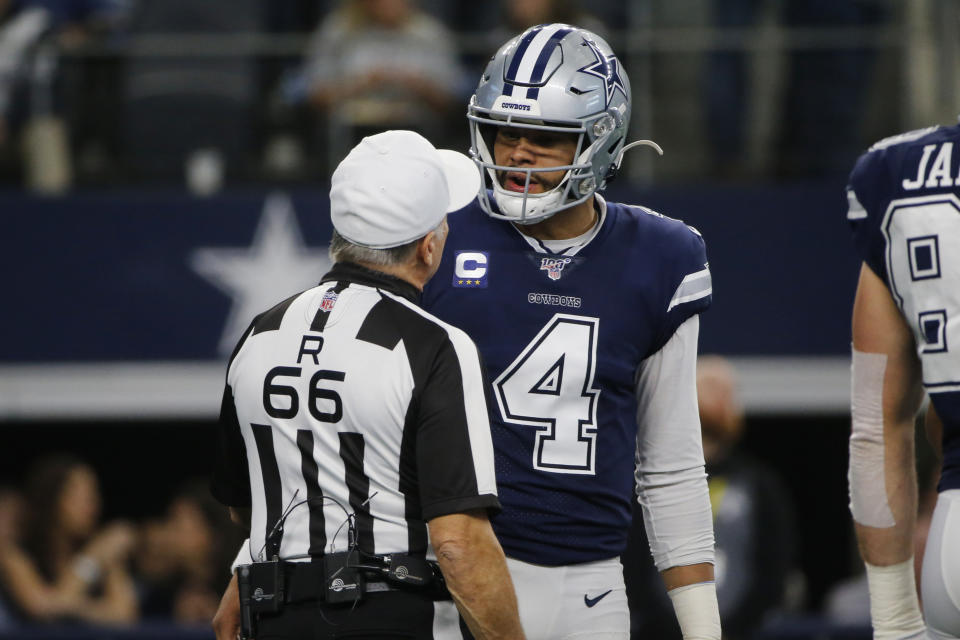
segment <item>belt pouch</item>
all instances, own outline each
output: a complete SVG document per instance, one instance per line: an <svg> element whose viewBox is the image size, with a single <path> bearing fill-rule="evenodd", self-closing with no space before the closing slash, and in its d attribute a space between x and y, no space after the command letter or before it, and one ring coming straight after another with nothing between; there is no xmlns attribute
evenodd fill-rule
<svg viewBox="0 0 960 640"><path fill-rule="evenodd" d="M352 603L358 601L364 593L364 581L361 572L357 567L359 563L359 552L353 551L328 554L323 557L324 569L324 584L325 590L324 600L328 603L332 604L348 602Z"/></svg>
<svg viewBox="0 0 960 640"><path fill-rule="evenodd" d="M241 604L246 606L251 613L275 613L281 611L283 600L283 581L281 575L279 560L242 565L238 569L238 585L240 592Z"/></svg>

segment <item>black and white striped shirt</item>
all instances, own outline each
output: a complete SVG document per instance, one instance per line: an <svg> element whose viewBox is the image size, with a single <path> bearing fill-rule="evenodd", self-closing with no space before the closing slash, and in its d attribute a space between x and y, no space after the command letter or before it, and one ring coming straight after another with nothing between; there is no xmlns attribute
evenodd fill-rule
<svg viewBox="0 0 960 640"><path fill-rule="evenodd" d="M309 502L293 508L285 522L279 557L292 560L347 549L347 512L354 513L358 546L370 554L430 552L426 524L433 517L475 509L499 509L483 377L477 349L465 333L432 317L417 306L418 290L402 280L349 263L337 263L319 286L291 297L256 318L239 343L230 362L221 410L219 450L211 486L214 495L227 506L252 507L250 547L254 560L283 512L307 498Z"/></svg>

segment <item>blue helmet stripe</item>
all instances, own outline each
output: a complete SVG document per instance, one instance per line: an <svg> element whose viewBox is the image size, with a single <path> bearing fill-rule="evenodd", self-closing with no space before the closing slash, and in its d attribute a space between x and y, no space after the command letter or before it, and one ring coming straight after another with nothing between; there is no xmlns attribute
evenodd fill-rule
<svg viewBox="0 0 960 640"><path fill-rule="evenodd" d="M507 72L505 80L509 82L515 82L517 72L524 56L529 46L538 33L542 30L542 27L536 27L529 30L527 34L523 37L516 50Z"/></svg>
<svg viewBox="0 0 960 640"><path fill-rule="evenodd" d="M572 29L561 29L554 34L542 50L536 62L532 73L531 80L532 84L541 82L544 70L553 52L562 40ZM529 99L537 99L539 94L539 87L529 87L526 96Z"/></svg>
<svg viewBox="0 0 960 640"><path fill-rule="evenodd" d="M554 50L562 39L572 30L570 29L561 29L553 34L542 50L536 62L531 75L530 84L537 84L541 82L544 70Z"/></svg>

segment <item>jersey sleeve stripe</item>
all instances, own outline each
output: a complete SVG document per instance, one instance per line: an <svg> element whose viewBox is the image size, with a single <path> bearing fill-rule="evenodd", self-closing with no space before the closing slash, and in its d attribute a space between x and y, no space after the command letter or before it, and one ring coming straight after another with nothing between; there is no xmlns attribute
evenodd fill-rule
<svg viewBox="0 0 960 640"><path fill-rule="evenodd" d="M847 217L848 220L853 220L866 219L868 214L865 208L858 199L854 190L848 188L847 193L848 206Z"/></svg>
<svg viewBox="0 0 960 640"><path fill-rule="evenodd" d="M709 269L706 268L702 270L688 275L684 278L676 290L668 306L668 312L676 306L685 303L703 298L712 294L712 278Z"/></svg>

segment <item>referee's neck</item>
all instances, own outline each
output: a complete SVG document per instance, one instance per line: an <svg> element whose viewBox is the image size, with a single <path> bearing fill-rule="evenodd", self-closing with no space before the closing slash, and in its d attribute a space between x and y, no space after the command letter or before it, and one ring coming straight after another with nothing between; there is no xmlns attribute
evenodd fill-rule
<svg viewBox="0 0 960 640"><path fill-rule="evenodd" d="M412 285L422 292L424 286L429 277L423 278L418 274L415 266L409 262L399 265L390 265L374 264L366 262L354 262L357 264L371 271L377 272L389 275L404 281Z"/></svg>
<svg viewBox="0 0 960 640"><path fill-rule="evenodd" d="M408 282L421 292L426 284L439 268L447 234L447 226L444 219L441 230L434 230L429 232L417 242L416 248L403 263L388 265L377 265L363 262L357 263L368 269L384 273Z"/></svg>

